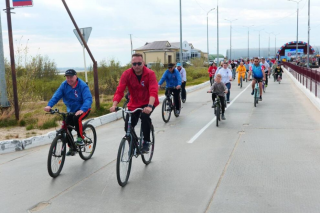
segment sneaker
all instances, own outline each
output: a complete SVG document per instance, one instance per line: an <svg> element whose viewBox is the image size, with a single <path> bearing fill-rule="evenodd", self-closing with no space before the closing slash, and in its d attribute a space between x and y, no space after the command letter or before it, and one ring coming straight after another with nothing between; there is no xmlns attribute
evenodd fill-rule
<svg viewBox="0 0 320 213"><path fill-rule="evenodd" d="M142 153L148 153L149 151L149 142L145 141L143 144L142 151L141 149Z"/></svg>
<svg viewBox="0 0 320 213"><path fill-rule="evenodd" d="M76 145L81 146L85 145L85 144L82 138L80 137L78 137L76 142L75 143Z"/></svg>
<svg viewBox="0 0 320 213"><path fill-rule="evenodd" d="M268 87L267 83L265 86L266 87Z"/></svg>
<svg viewBox="0 0 320 213"><path fill-rule="evenodd" d="M240 86L240 84L237 85Z"/></svg>
<svg viewBox="0 0 320 213"><path fill-rule="evenodd" d="M212 108L215 108L216 106L215 101L212 105Z"/></svg>
<svg viewBox="0 0 320 213"><path fill-rule="evenodd" d="M180 111L178 110L176 110L176 114L180 114Z"/></svg>
<svg viewBox="0 0 320 213"><path fill-rule="evenodd" d="M187 99L183 99L182 102L185 102L186 100Z"/></svg>
<svg viewBox="0 0 320 213"><path fill-rule="evenodd" d="M262 101L262 97L260 95L259 101Z"/></svg>
<svg viewBox="0 0 320 213"><path fill-rule="evenodd" d="M223 113L221 117L222 120L226 120L225 116L224 115Z"/></svg>
<svg viewBox="0 0 320 213"><path fill-rule="evenodd" d="M69 148L69 151L65 154L68 156L74 156L75 155L75 151L71 148Z"/></svg>
<svg viewBox="0 0 320 213"><path fill-rule="evenodd" d="M254 91L253 89L251 95L254 95Z"/></svg>
<svg viewBox="0 0 320 213"><path fill-rule="evenodd" d="M227 100L227 104L231 103L229 102L231 101Z"/></svg>

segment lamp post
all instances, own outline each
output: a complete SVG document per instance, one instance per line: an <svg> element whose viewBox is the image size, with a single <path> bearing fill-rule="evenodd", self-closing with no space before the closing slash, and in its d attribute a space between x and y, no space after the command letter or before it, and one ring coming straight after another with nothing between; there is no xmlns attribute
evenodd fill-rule
<svg viewBox="0 0 320 213"><path fill-rule="evenodd" d="M273 32L273 34L275 37L275 58L276 56L276 36L280 34L281 33L274 34Z"/></svg>
<svg viewBox="0 0 320 213"><path fill-rule="evenodd" d="M232 60L231 55L232 57L232 52L231 54L232 48L232 22L238 20L238 19L231 20L225 19L225 20L230 22L230 56L229 60Z"/></svg>
<svg viewBox="0 0 320 213"><path fill-rule="evenodd" d="M208 34L208 14L216 8L213 8L207 12L207 47L208 61L208 66L209 64L209 49Z"/></svg>
<svg viewBox="0 0 320 213"><path fill-rule="evenodd" d="M265 29L261 29L259 30L255 30L259 32L259 53L258 57L260 57L260 31L264 30Z"/></svg>
<svg viewBox="0 0 320 213"><path fill-rule="evenodd" d="M218 4L218 0L217 1L217 66L219 66L219 15Z"/></svg>
<svg viewBox="0 0 320 213"><path fill-rule="evenodd" d="M267 34L269 34L268 49L268 59L270 56L270 34L274 33L272 32L268 32L266 31Z"/></svg>
<svg viewBox="0 0 320 213"><path fill-rule="evenodd" d="M310 36L310 0L308 0L308 36L307 51L307 60L308 64L307 62L307 67L310 68L309 63L309 53L310 55L309 50L310 46L309 48Z"/></svg>
<svg viewBox="0 0 320 213"><path fill-rule="evenodd" d="M298 3L297 4L297 30L296 34L297 32L296 39L296 60L297 62L298 54L298 26L299 12L299 3L303 0L296 1L298 0L287 0L290 1Z"/></svg>
<svg viewBox="0 0 320 213"><path fill-rule="evenodd" d="M244 26L242 27L247 27L248 29L248 60L250 58L249 55L249 28L254 26L255 25L251 25L249 26Z"/></svg>
<svg viewBox="0 0 320 213"><path fill-rule="evenodd" d="M181 0L179 1L180 9L180 62L183 67L183 63L182 48L182 15L181 4Z"/></svg>

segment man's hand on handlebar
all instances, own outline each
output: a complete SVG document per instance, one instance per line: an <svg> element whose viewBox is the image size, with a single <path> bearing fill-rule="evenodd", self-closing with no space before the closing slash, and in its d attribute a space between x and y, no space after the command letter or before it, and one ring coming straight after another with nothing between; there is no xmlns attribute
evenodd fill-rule
<svg viewBox="0 0 320 213"><path fill-rule="evenodd" d="M110 111L111 112L116 112L116 110L117 106L113 106L109 109Z"/></svg>
<svg viewBox="0 0 320 213"><path fill-rule="evenodd" d="M180 89L181 87L179 84L176 88L176 89Z"/></svg>
<svg viewBox="0 0 320 213"><path fill-rule="evenodd" d="M145 107L142 112L146 114L150 114L152 112L152 108L150 107Z"/></svg>
<svg viewBox="0 0 320 213"><path fill-rule="evenodd" d="M44 111L49 112L50 112L51 108L50 106L46 106L44 109Z"/></svg>

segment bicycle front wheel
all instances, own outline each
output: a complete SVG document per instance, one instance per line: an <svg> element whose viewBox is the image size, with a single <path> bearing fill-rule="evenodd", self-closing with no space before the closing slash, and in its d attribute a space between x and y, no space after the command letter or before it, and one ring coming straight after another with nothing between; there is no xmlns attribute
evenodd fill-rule
<svg viewBox="0 0 320 213"><path fill-rule="evenodd" d="M257 101L257 89L254 89L254 107L256 107Z"/></svg>
<svg viewBox="0 0 320 213"><path fill-rule="evenodd" d="M79 155L83 160L87 160L91 158L94 153L96 147L97 139L95 128L90 124L88 124L84 127L83 132L85 145L81 147L80 148Z"/></svg>
<svg viewBox="0 0 320 213"><path fill-rule="evenodd" d="M240 81L240 88L242 88L242 86L243 80L241 76Z"/></svg>
<svg viewBox="0 0 320 213"><path fill-rule="evenodd" d="M154 132L154 128L152 124L151 123L150 139L151 140L149 146L149 150L150 148L149 152L142 155L142 160L144 164L148 165L151 161L153 156L154 150L155 141Z"/></svg>
<svg viewBox="0 0 320 213"><path fill-rule="evenodd" d="M131 137L126 137L121 140L118 151L117 160L116 170L117 176L117 180L119 185L123 187L127 184L130 174L132 162L132 156Z"/></svg>
<svg viewBox="0 0 320 213"><path fill-rule="evenodd" d="M63 167L65 161L66 149L66 144L62 136L57 136L53 141L51 144L48 155L47 165L47 169L50 176L54 178L58 176L59 176L60 173Z"/></svg>
<svg viewBox="0 0 320 213"><path fill-rule="evenodd" d="M219 124L218 124L220 120L220 106L221 105L217 104L216 109L216 125L218 128Z"/></svg>
<svg viewBox="0 0 320 213"><path fill-rule="evenodd" d="M163 120L165 123L169 122L171 115L172 108L171 110L171 108L172 104L171 106L171 101L167 98L165 98L162 105L162 116Z"/></svg>

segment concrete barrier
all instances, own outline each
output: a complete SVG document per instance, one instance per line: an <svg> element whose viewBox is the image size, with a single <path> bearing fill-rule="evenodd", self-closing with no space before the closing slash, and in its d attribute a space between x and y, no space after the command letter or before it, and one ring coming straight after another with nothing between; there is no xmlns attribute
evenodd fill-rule
<svg viewBox="0 0 320 213"><path fill-rule="evenodd" d="M283 69L289 76L295 84L308 98L315 106L320 112L320 99L315 96L315 94L314 94L309 90L294 77L285 67L282 67Z"/></svg>
<svg viewBox="0 0 320 213"><path fill-rule="evenodd" d="M10 140L0 141L0 154L17 151L21 151L25 149L27 149L47 144L50 144L56 135L56 131L52 131L44 135L36 136L25 139L16 139ZM115 121L119 119L122 119L122 113L123 112L119 111L118 112L112 113L107 114L93 119L90 123L91 124L96 127ZM189 93L194 91L205 87L210 85L209 81L206 82L198 85L197 85L186 88L186 91ZM160 102L164 101L165 96L160 96L162 97L159 97Z"/></svg>

